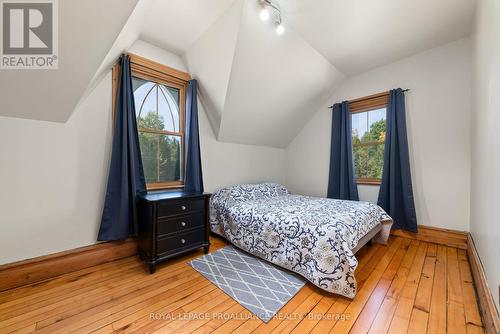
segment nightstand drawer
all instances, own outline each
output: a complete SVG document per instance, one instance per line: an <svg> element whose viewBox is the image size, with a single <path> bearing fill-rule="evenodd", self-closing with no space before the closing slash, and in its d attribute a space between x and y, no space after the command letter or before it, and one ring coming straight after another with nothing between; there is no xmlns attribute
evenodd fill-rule
<svg viewBox="0 0 500 334"><path fill-rule="evenodd" d="M162 238L157 240L157 253L161 254L170 252L197 244L203 243L206 237L205 235L206 231L205 229L197 229L185 233L177 234L176 235Z"/></svg>
<svg viewBox="0 0 500 334"><path fill-rule="evenodd" d="M158 205L158 218L166 217L181 214L190 213L198 211L205 211L205 201L202 197L198 199L194 199L175 201L170 201L160 202Z"/></svg>
<svg viewBox="0 0 500 334"><path fill-rule="evenodd" d="M205 217L205 212L194 214L165 219L165 218L158 220L157 231L157 235L160 237L168 234L181 232L189 230L196 228L204 228L206 224Z"/></svg>

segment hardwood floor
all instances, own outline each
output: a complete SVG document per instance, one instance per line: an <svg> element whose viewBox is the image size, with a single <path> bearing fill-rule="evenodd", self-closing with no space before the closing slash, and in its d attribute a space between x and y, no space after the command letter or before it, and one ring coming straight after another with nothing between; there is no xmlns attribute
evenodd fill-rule
<svg viewBox="0 0 500 334"><path fill-rule="evenodd" d="M144 265L135 256L81 270L40 283L0 292L0 332L83 333L135 332L140 333L262 333L406 333L483 333L483 328L477 305L477 299L465 250L399 237L392 237L388 246L375 245L363 248L358 252L359 265L356 271L358 293L355 299L351 300L325 292L308 283L299 293L284 306L277 317L265 324L221 291L186 264L189 259L203 255L201 250L159 266L156 274L149 276ZM226 242L213 237L211 251L225 246Z"/></svg>

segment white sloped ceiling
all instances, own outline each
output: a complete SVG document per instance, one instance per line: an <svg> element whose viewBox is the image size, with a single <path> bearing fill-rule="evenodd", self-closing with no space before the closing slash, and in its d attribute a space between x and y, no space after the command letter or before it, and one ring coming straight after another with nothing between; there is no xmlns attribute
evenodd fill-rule
<svg viewBox="0 0 500 334"><path fill-rule="evenodd" d="M141 39L149 43L178 54L182 54L224 14L232 5L235 0L154 0L150 9L143 23L141 31Z"/></svg>
<svg viewBox="0 0 500 334"><path fill-rule="evenodd" d="M129 17L125 25L124 25L109 51L94 75L90 83L81 97L79 103L83 102L88 96L108 73L109 69L113 66L122 53L129 49L133 44L139 38L144 19L151 8L152 0L140 0L137 4L135 8Z"/></svg>
<svg viewBox="0 0 500 334"><path fill-rule="evenodd" d="M287 22L327 59L345 74L351 75L363 72L375 67L387 64L412 55L470 35L473 25L476 0L377 0L373 1L323 0L304 1L300 0L282 0L281 4L287 15Z"/></svg>
<svg viewBox="0 0 500 334"><path fill-rule="evenodd" d="M0 101L0 116L15 117L58 122L65 122L72 113L80 98L90 83L94 75L136 6L138 0L84 0L66 0L58 2L59 12L59 68L55 70L0 70L0 89L3 97Z"/></svg>
<svg viewBox="0 0 500 334"><path fill-rule="evenodd" d="M220 128L222 117L225 107L231 72L234 62L234 55L237 44L244 1L238 0L233 2L232 6L193 44L185 54L183 58L193 78L198 79L199 89L199 101L203 105L215 134L219 135Z"/></svg>
<svg viewBox="0 0 500 334"><path fill-rule="evenodd" d="M0 100L0 115L61 122L65 122L71 114L79 99L83 99L110 66L135 40L140 39L181 56L192 76L199 81L199 101L203 105L217 138L222 141L278 147L286 147L316 110L321 106L346 76L370 69L463 37L471 33L476 0L382 0L372 1L320 0L272 0L281 6L286 32L280 36L275 33L272 22L262 22L259 18L258 0L65 0L59 2L60 69L53 71L0 71L0 88L5 99Z"/></svg>
<svg viewBox="0 0 500 334"><path fill-rule="evenodd" d="M277 35L272 24L266 24L259 19L257 2L246 1L244 7L226 97L219 134L219 139L223 141L279 147L286 147L309 118L331 93L335 86L345 77L320 54L291 29L282 35Z"/></svg>
<svg viewBox="0 0 500 334"><path fill-rule="evenodd" d="M319 104L324 102L336 84L343 79L343 75L320 54L291 29L281 36L277 36L272 25L261 21L258 17L258 6L256 1L236 0L228 11L188 49L184 56L187 65L192 75L200 81L200 99L208 113L215 133L220 141L278 147L286 147Z"/></svg>
<svg viewBox="0 0 500 334"><path fill-rule="evenodd" d="M284 35L277 36L271 22L261 22L258 16L259 8L257 0L235 0L232 7L183 53L188 67L193 76L199 79L201 100L208 113L218 139L222 141L279 147L286 147L310 117L346 76L358 73L458 39L470 34L476 0L441 0L437 3L431 0L416 1L380 0L370 2L335 0L273 0L282 7L283 21L287 29ZM194 9L198 0L190 0ZM241 3L242 11L236 10Z"/></svg>

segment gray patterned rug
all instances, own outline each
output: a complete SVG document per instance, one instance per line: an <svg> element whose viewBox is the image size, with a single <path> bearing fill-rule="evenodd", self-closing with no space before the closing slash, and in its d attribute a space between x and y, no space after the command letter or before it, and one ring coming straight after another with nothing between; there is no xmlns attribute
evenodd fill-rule
<svg viewBox="0 0 500 334"><path fill-rule="evenodd" d="M231 297L266 323L301 289L305 283L305 279L250 255L232 246L227 246L221 249L193 260L187 263Z"/></svg>

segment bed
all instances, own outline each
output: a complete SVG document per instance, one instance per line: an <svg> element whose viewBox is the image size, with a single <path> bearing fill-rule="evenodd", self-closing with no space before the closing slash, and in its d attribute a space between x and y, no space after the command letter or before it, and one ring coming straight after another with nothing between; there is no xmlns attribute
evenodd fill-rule
<svg viewBox="0 0 500 334"><path fill-rule="evenodd" d="M298 195L293 195L282 185L271 183L232 186L217 191L211 196L210 215L210 223L212 232L221 236L237 247L253 255L301 275L321 289L350 298L354 298L357 287L354 273L358 263L354 253L370 240L386 244L392 221L382 208L372 203L331 199Z"/></svg>

